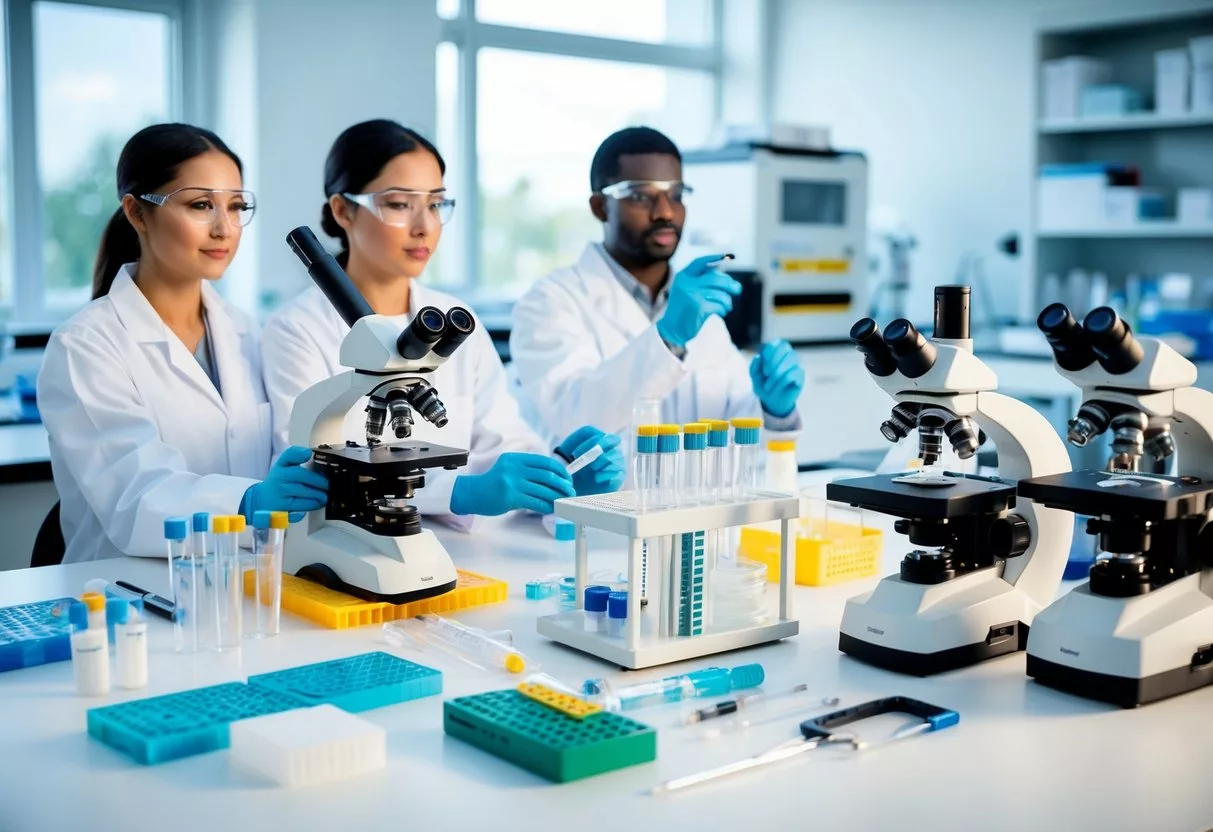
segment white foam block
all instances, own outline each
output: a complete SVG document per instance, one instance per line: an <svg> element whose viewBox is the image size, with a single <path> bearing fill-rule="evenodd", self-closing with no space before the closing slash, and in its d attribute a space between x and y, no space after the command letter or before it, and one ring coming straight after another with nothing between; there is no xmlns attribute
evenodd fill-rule
<svg viewBox="0 0 1213 832"><path fill-rule="evenodd" d="M260 774L287 787L305 786L369 773L386 767L386 733L381 727L327 703L316 707L288 711L235 722L230 725L230 754L233 767Z"/></svg>

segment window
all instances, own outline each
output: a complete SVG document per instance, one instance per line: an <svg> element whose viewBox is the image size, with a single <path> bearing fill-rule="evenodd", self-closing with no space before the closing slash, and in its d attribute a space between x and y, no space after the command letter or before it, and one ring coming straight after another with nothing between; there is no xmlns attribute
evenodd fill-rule
<svg viewBox="0 0 1213 832"><path fill-rule="evenodd" d="M11 192L11 179L10 175L7 119L8 113L8 99L7 80L4 73L0 73L0 318L6 308L11 308L14 302L14 289L12 251L11 244L13 224L13 214L10 196ZM0 18L0 66L7 65L7 38L5 34L5 21Z"/></svg>
<svg viewBox="0 0 1213 832"><path fill-rule="evenodd" d="M37 0L33 9L38 173L42 198L42 272L46 306L78 308L90 298L92 265L103 228L117 206L115 166L125 139L142 127L171 118L171 20L163 14ZM138 48L114 48L113 44L129 44Z"/></svg>
<svg viewBox="0 0 1213 832"><path fill-rule="evenodd" d="M589 164L595 149L613 130L642 123L664 131L684 149L706 143L716 118L720 59L710 39L712 0L437 0L439 15L449 18L437 54L438 141L449 161L449 184L459 199L458 220L449 225L431 279L485 294L515 296L551 269L574 262L589 241L601 238L601 227L588 212Z"/></svg>

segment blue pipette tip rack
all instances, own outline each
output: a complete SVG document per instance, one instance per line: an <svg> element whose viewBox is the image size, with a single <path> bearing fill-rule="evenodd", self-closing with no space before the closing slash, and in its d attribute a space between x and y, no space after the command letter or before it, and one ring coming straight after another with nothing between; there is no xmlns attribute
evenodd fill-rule
<svg viewBox="0 0 1213 832"><path fill-rule="evenodd" d="M443 691L441 671L405 660L385 652L370 652L341 659L313 664L250 677L249 684L290 696L309 706L328 703L354 713L439 694Z"/></svg>
<svg viewBox="0 0 1213 832"><path fill-rule="evenodd" d="M231 722L301 707L298 699L268 688L234 682L91 709L87 715L88 733L96 739L130 756L139 763L153 765L229 747Z"/></svg>
<svg viewBox="0 0 1213 832"><path fill-rule="evenodd" d="M70 625L68 613L72 598L61 598L0 608L0 672L36 666L70 659Z"/></svg>

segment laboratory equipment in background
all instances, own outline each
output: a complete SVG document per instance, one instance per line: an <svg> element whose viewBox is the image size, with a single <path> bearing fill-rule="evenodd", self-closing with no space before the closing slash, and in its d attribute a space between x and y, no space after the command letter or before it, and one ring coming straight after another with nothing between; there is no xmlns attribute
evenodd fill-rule
<svg viewBox="0 0 1213 832"><path fill-rule="evenodd" d="M724 696L736 691L759 687L764 681L766 676L761 664L738 665L732 668L711 667L649 682L641 682L623 686L614 686L605 678L590 679L583 682L582 693L590 701L600 704L609 712L625 711L678 702L699 697Z"/></svg>
<svg viewBox="0 0 1213 832"><path fill-rule="evenodd" d="M1112 79L1112 66L1106 62L1084 56L1068 56L1045 62L1042 69L1041 119L1048 121L1055 120L1064 121L1079 117L1083 90L1087 87L1106 83Z"/></svg>
<svg viewBox="0 0 1213 832"><path fill-rule="evenodd" d="M351 329L341 344L340 362L351 370L312 386L297 398L290 417L290 442L314 450L312 465L330 479L326 509L310 512L294 533L284 559L284 571L365 599L400 604L444 594L456 588L457 574L450 557L432 531L421 526L419 511L409 501L425 483L426 468L454 469L467 464L468 452L431 443L401 442L410 436L414 411L440 429L447 421L446 409L427 378L472 334L476 322L467 310L454 306L446 314L434 307L422 308L413 319L375 315L334 259L321 246L308 227L292 230L286 240ZM365 444L343 436L344 418L364 397L368 397ZM389 424L397 442L384 443L380 437Z"/></svg>
<svg viewBox="0 0 1213 832"><path fill-rule="evenodd" d="M1189 44L1192 64L1191 109L1193 113L1213 114L1213 36L1204 36L1190 39Z"/></svg>
<svg viewBox="0 0 1213 832"><path fill-rule="evenodd" d="M698 504L680 492L678 426L640 426L638 442L652 443L652 452L638 446L638 455L647 457L648 482L640 482L638 491L556 500L555 515L575 524L575 592L570 594L579 608L540 617L536 624L541 635L627 668L641 668L731 650L794 636L800 627L792 615L791 577L779 581L778 619L773 621L766 600L765 566L759 575L749 562L732 563L726 552L718 549L715 564L709 563L706 540L727 540L727 531L734 527L772 522L780 523L782 575L791 576L791 524L799 515L800 497L754 489L745 474L756 466L739 467L733 459L730 483L705 483ZM587 528L597 528L629 538L627 587L638 586L644 566L643 549L664 554L648 561L650 585L658 587L646 606L628 603L621 636L613 634L621 625L611 622L609 597L607 601L607 632L587 629L584 609L588 573ZM710 451L705 468L709 481L720 467L719 456L730 456L734 447L715 447L716 464ZM760 453L758 420L737 430ZM661 462L674 487L659 488ZM712 424L707 431L709 444L713 435L719 433ZM717 494L715 501L704 501L703 494ZM666 453L659 452L661 439L666 439ZM682 547L689 540L692 545L688 553Z"/></svg>
<svg viewBox="0 0 1213 832"><path fill-rule="evenodd" d="M0 324L0 424L27 424L41 422L36 400L36 380L53 327L42 325L22 325L11 322Z"/></svg>
<svg viewBox="0 0 1213 832"><path fill-rule="evenodd" d="M1213 684L1213 420L1213 393L1194 387L1198 373L1194 365L1155 338L1137 338L1111 308L1094 309L1080 325L1064 305L1054 303L1042 312L1037 322L1053 347L1055 369L1083 391L1083 404L1069 426L1068 439L1079 446L1110 430L1113 437L1107 471L1085 470L1021 479L1018 494L1038 503L1091 517L1086 532L1097 537L1101 551L1087 581L1038 613L1027 641L1027 673L1042 684L1129 708ZM1138 473L1148 449L1161 458L1175 457L1179 477Z"/></svg>
<svg viewBox="0 0 1213 832"><path fill-rule="evenodd" d="M861 153L750 143L731 144L718 149L683 153L684 179L696 189L695 201L688 208L679 254L691 258L723 251L734 252L735 260L726 271L743 283L743 291L725 320L737 345L744 348L781 338L795 344L844 340L851 322L868 310L869 266L867 255L867 160Z"/></svg>
<svg viewBox="0 0 1213 832"><path fill-rule="evenodd" d="M102 618L99 626L93 614L98 600L95 596L88 601L72 601L69 613L71 628L71 648L73 676L78 694L82 696L101 696L110 692L109 642L104 617L104 600L99 600Z"/></svg>
<svg viewBox="0 0 1213 832"><path fill-rule="evenodd" d="M997 375L973 354L969 326L969 286L936 287L933 339L926 340L907 319L894 320L883 334L871 318L856 322L851 335L873 380L897 402L881 431L891 441L900 441L917 427L921 470L835 481L826 486L829 499L900 518L895 527L917 547L902 558L899 573L883 579L874 590L846 602L839 643L841 651L877 666L920 676L947 671L1022 649L1034 616L1056 596L1070 548L1073 521L1064 512L1016 499L1015 480L1071 470L1066 448L1046 419L1028 405L997 392ZM946 442L965 460L977 452L981 430L990 435L998 452L1000 479L945 472L936 465Z"/></svg>

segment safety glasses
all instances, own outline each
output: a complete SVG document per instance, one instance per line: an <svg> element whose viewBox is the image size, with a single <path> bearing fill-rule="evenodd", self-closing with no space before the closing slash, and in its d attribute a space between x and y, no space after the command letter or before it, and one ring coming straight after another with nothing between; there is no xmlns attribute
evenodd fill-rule
<svg viewBox="0 0 1213 832"><path fill-rule="evenodd" d="M166 194L141 194L139 199L162 208L179 212L199 225L213 225L221 214L234 226L246 227L251 221L256 209L255 195L248 190L210 189L195 187L184 187Z"/></svg>
<svg viewBox="0 0 1213 832"><path fill-rule="evenodd" d="M444 193L439 193L393 188L378 192L359 194L342 193L343 198L372 212L379 220L388 225L400 227L410 226L418 216L434 216L443 226L451 219L455 206L455 200L447 197Z"/></svg>
<svg viewBox="0 0 1213 832"><path fill-rule="evenodd" d="M653 208L663 193L672 204L682 204L686 196L693 193L693 189L682 181L624 180L602 188L601 193L606 196L642 207Z"/></svg>

